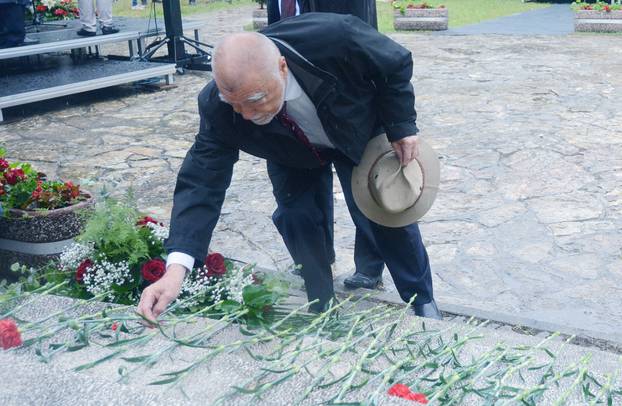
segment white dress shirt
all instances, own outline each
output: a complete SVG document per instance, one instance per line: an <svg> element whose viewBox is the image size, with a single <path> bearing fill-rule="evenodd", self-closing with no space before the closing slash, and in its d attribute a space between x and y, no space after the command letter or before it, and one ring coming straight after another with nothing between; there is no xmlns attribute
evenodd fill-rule
<svg viewBox="0 0 622 406"><path fill-rule="evenodd" d="M298 125L312 144L324 148L334 148L334 146L327 136L319 119L315 106L307 95L300 86L292 73L288 69L288 73L285 94L286 108L289 115ZM181 252L171 252L167 258L167 267L172 264L178 264L183 265L189 271L193 268L195 260L192 256Z"/></svg>

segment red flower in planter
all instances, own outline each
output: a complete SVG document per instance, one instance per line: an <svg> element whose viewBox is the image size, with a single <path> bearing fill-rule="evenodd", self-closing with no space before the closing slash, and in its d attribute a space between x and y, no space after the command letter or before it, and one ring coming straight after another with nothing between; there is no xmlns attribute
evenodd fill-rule
<svg viewBox="0 0 622 406"><path fill-rule="evenodd" d="M225 265L224 258L221 254L217 253L210 253L205 259L205 264L208 270L207 276L221 276L226 273L226 269Z"/></svg>
<svg viewBox="0 0 622 406"><path fill-rule="evenodd" d="M153 259L148 261L142 266L141 271L142 278L151 283L158 281L165 273L166 271L166 266L165 262L161 259Z"/></svg>
<svg viewBox="0 0 622 406"><path fill-rule="evenodd" d="M45 12L47 10L47 6L43 5L37 5L36 8L37 11L41 12Z"/></svg>
<svg viewBox="0 0 622 406"><path fill-rule="evenodd" d="M13 168L4 173L4 177L6 181L9 185L14 185L19 181L21 181L25 179L25 175L24 171L20 168Z"/></svg>
<svg viewBox="0 0 622 406"><path fill-rule="evenodd" d="M611 12L611 10L612 10L610 6L606 5L604 7L603 5L603 10L606 12Z"/></svg>
<svg viewBox="0 0 622 406"><path fill-rule="evenodd" d="M42 185L42 181L40 179L38 182L37 180L37 185L35 189L32 193L31 196L33 200L37 200L41 198L41 195L43 192L41 185Z"/></svg>
<svg viewBox="0 0 622 406"><path fill-rule="evenodd" d="M93 262L89 259L86 259L79 265L76 271L75 278L75 280L79 283L83 283L84 277L88 271L89 268L93 266Z"/></svg>
<svg viewBox="0 0 622 406"><path fill-rule="evenodd" d="M421 393L412 392L409 387L401 383L397 383L390 388L388 392L389 395L394 396L424 404L428 404L428 400L425 394Z"/></svg>
<svg viewBox="0 0 622 406"><path fill-rule="evenodd" d="M9 166L9 162L4 159L0 158L0 172L4 172Z"/></svg>
<svg viewBox="0 0 622 406"><path fill-rule="evenodd" d="M0 346L5 350L15 347L19 347L22 343L21 335L14 320L10 319L4 319L0 321Z"/></svg>

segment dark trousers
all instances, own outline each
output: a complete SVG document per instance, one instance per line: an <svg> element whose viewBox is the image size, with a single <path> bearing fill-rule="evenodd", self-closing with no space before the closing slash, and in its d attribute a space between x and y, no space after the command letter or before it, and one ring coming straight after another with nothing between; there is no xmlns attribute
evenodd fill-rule
<svg viewBox="0 0 622 406"><path fill-rule="evenodd" d="M0 48L6 48L16 46L22 43L25 37L24 18L25 8L22 4L0 4Z"/></svg>
<svg viewBox="0 0 622 406"><path fill-rule="evenodd" d="M273 192L277 202L277 208L273 215L273 220L296 264L302 266L301 272L305 282L309 301L319 299L320 305L315 309L320 309L334 296L332 276L329 261L332 248L327 227L327 215L324 209L328 196L332 201L332 189L327 188L328 179L332 180L332 173L329 165L316 169L300 169L287 167L268 161L268 173L273 185ZM355 263L357 252L362 263L367 256L373 259L379 258L387 265L401 298L407 302L416 294L415 304L427 303L433 299L432 282L428 256L422 241L418 226L415 224L400 228L385 227L368 220L360 211L354 202L351 187L353 164L345 158L338 158L333 161L339 178L347 205L357 231L355 247ZM361 269L371 264L361 264ZM377 262L371 266L378 266Z"/></svg>

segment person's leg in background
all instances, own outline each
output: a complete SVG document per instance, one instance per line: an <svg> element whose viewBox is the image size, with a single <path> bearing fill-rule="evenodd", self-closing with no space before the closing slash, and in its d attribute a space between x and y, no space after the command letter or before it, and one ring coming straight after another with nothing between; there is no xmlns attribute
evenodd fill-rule
<svg viewBox="0 0 622 406"><path fill-rule="evenodd" d="M94 0L78 0L78 3L80 11L80 17L81 29L77 33L78 35L83 36L92 36L96 35L97 25L94 2Z"/></svg>
<svg viewBox="0 0 622 406"><path fill-rule="evenodd" d="M120 30L113 26L112 11L112 0L96 0L97 7L97 11L102 32L104 35L117 33Z"/></svg>
<svg viewBox="0 0 622 406"><path fill-rule="evenodd" d="M273 221L282 237L285 244L296 265L302 266L301 271L305 284L309 301L318 300L310 309L314 311L323 311L334 296L332 275L330 265L330 249L327 243L326 217L318 205L318 200L326 191L325 186L327 177L331 175L330 166L326 165L316 169L301 169L286 167L270 161L267 164L269 176L273 186L273 191L277 204L277 208L273 215Z"/></svg>
<svg viewBox="0 0 622 406"><path fill-rule="evenodd" d="M0 48L8 48L24 44L25 34L24 20L25 8L22 4L7 3L2 3L0 6Z"/></svg>

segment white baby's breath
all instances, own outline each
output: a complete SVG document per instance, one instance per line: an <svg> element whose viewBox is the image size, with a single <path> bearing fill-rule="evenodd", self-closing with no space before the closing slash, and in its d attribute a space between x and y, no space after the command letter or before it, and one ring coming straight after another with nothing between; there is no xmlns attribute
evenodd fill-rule
<svg viewBox="0 0 622 406"><path fill-rule="evenodd" d="M128 262L124 261L116 263L112 263L104 259L102 260L97 260L87 271L84 276L83 281L87 291L93 295L97 295L108 292L105 297L111 300L115 298L115 294L111 290L112 285L121 285L132 282L132 278Z"/></svg>
<svg viewBox="0 0 622 406"><path fill-rule="evenodd" d="M63 270L68 271L75 271L80 264L86 259L92 256L94 249L92 243L84 244L78 243L74 243L69 246L63 250L60 256L60 266Z"/></svg>

